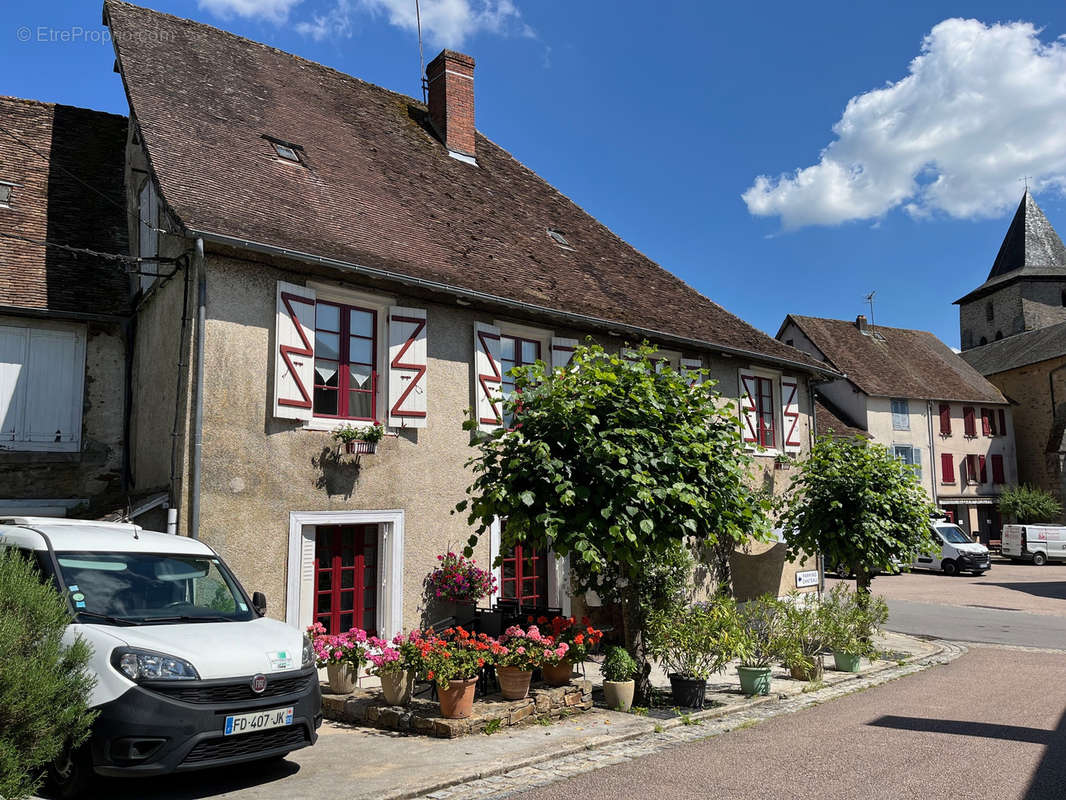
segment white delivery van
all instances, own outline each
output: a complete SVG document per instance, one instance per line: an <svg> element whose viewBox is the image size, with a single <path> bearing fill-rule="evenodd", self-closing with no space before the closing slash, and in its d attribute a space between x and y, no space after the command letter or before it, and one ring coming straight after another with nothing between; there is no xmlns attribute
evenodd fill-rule
<svg viewBox="0 0 1066 800"><path fill-rule="evenodd" d="M912 569L940 570L947 575L953 575L963 572L972 572L978 576L991 568L989 550L983 545L973 541L956 525L946 520L937 520L930 523L933 539L942 546L940 551L931 555L921 553L915 557L911 565Z"/></svg>
<svg viewBox="0 0 1066 800"><path fill-rule="evenodd" d="M1066 526L1025 525L1011 524L1003 526L1001 549L1003 555L1013 560L1031 560L1036 566L1042 566L1049 560L1066 560Z"/></svg>
<svg viewBox="0 0 1066 800"><path fill-rule="evenodd" d="M190 538L142 530L136 525L44 518L0 518L0 548L16 548L36 563L44 580L52 581L69 605L72 619L64 637L69 643L79 636L92 647L90 668L97 680L90 703L99 712L87 744L61 757L50 771L54 790L63 798L84 793L94 774L113 776L149 776L284 756L287 752L314 744L322 717L320 686L311 645L301 631L265 616L265 600L259 592L250 598L219 556L206 544Z"/></svg>

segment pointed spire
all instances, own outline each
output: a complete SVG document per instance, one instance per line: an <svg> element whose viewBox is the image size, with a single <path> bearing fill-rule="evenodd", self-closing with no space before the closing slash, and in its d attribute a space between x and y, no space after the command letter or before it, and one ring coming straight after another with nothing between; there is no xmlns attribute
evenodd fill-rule
<svg viewBox="0 0 1066 800"><path fill-rule="evenodd" d="M1029 274L1066 274L1066 247L1032 196L1027 187L988 276L988 281L1020 270Z"/></svg>

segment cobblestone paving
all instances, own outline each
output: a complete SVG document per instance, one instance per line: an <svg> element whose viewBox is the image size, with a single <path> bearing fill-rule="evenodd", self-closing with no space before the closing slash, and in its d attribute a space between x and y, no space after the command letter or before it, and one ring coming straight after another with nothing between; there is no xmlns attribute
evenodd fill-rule
<svg viewBox="0 0 1066 800"><path fill-rule="evenodd" d="M779 715L797 712L850 693L861 691L934 666L949 663L967 651L967 647L958 643L939 641L941 649L937 654L901 666L889 668L867 676L719 716L713 711L697 712L688 716L689 725L682 719L663 720L656 731L624 741L609 743L602 747L543 761L497 775L483 778L436 791L417 800L457 800L501 798L568 779L574 775L588 772L656 753L679 744L714 737L735 729L747 727Z"/></svg>

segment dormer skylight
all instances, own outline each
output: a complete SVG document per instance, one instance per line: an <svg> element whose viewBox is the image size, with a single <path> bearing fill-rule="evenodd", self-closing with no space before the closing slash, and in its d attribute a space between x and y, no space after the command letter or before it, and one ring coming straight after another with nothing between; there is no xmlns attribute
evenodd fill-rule
<svg viewBox="0 0 1066 800"><path fill-rule="evenodd" d="M294 163L302 163L300 152L303 148L299 145L279 139L263 134L263 138L270 142L277 156L283 160Z"/></svg>
<svg viewBox="0 0 1066 800"><path fill-rule="evenodd" d="M564 249L573 250L573 246L569 243L565 236L564 232L553 228L548 228L547 233L552 240L559 246Z"/></svg>
<svg viewBox="0 0 1066 800"><path fill-rule="evenodd" d="M0 181L0 206L9 207L13 188L17 185L16 184Z"/></svg>

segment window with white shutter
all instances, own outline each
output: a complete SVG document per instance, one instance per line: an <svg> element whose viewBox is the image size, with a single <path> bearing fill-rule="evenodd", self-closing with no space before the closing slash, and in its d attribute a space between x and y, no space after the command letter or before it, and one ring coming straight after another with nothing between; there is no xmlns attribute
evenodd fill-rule
<svg viewBox="0 0 1066 800"><path fill-rule="evenodd" d="M777 413L774 402L774 379L751 370L739 369L739 391L742 438L746 445L773 450L777 445Z"/></svg>
<svg viewBox="0 0 1066 800"><path fill-rule="evenodd" d="M702 368L702 360L699 358L680 358L680 371L682 375L691 374L691 378L690 385L692 385L703 382L703 377L699 372Z"/></svg>
<svg viewBox="0 0 1066 800"><path fill-rule="evenodd" d="M85 335L82 327L2 325L0 329L0 449L74 452L80 448L85 360Z"/></svg>
<svg viewBox="0 0 1066 800"><path fill-rule="evenodd" d="M425 309L397 307L389 309L389 370L388 375L389 409L388 424L393 427L425 427L427 423L427 322Z"/></svg>
<svg viewBox="0 0 1066 800"><path fill-rule="evenodd" d="M472 371L475 400L475 411L479 429L483 431L491 431L502 425L501 390L502 379L501 364L501 330L495 326L477 322L474 326L474 362Z"/></svg>
<svg viewBox="0 0 1066 800"><path fill-rule="evenodd" d="M274 417L310 421L313 415L313 393L315 381L315 338L316 292L307 287L280 281L277 283L274 406Z"/></svg>
<svg viewBox="0 0 1066 800"><path fill-rule="evenodd" d="M796 378L783 375L780 380L781 388L782 412L782 434L783 448L786 453L798 453L802 448L802 441L800 431L800 417L798 397L798 382Z"/></svg>

